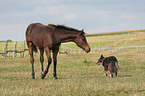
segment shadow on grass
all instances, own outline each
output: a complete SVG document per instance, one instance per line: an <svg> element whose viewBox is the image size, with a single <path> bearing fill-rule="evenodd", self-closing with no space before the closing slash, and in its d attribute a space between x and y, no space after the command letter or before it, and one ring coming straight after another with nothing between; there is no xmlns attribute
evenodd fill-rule
<svg viewBox="0 0 145 96"><path fill-rule="evenodd" d="M132 77L132 75L120 75L117 77L121 77L128 78Z"/></svg>
<svg viewBox="0 0 145 96"><path fill-rule="evenodd" d="M101 78L105 78L109 77L110 78L109 76L99 75L94 74L88 75L84 74L86 75L79 75L74 77L73 75L71 76L60 76L62 75L58 76L58 79L54 79L53 76L46 76L44 80L60 80L73 79L71 80L76 79L90 79ZM112 78L130 78L134 76L131 75L118 75L117 77L115 76ZM36 80L39 79L41 79L41 77L37 76ZM27 80L28 78L31 79L31 76L30 78L28 77L27 76ZM42 80L43 80L43 79L42 78Z"/></svg>

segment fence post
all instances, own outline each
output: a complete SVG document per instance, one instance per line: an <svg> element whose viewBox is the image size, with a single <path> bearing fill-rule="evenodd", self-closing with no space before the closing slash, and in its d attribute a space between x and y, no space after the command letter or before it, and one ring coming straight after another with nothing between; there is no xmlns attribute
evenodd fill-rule
<svg viewBox="0 0 145 96"><path fill-rule="evenodd" d="M127 41L125 41L124 48L124 50L128 51L127 50Z"/></svg>
<svg viewBox="0 0 145 96"><path fill-rule="evenodd" d="M137 44L137 52L139 52L139 48Z"/></svg>
<svg viewBox="0 0 145 96"><path fill-rule="evenodd" d="M70 51L68 47L67 49L67 53L70 54Z"/></svg>
<svg viewBox="0 0 145 96"><path fill-rule="evenodd" d="M96 48L94 48L95 49L92 49L94 55L96 51L95 52Z"/></svg>
<svg viewBox="0 0 145 96"><path fill-rule="evenodd" d="M6 59L7 54L6 49L7 48L3 48L4 58Z"/></svg>
<svg viewBox="0 0 145 96"><path fill-rule="evenodd" d="M71 48L71 54L75 54L72 52L74 52L73 48Z"/></svg>
<svg viewBox="0 0 145 96"><path fill-rule="evenodd" d="M59 47L58 55L60 55L61 44Z"/></svg>
<svg viewBox="0 0 145 96"><path fill-rule="evenodd" d="M110 47L108 43L108 54L110 54Z"/></svg>
<svg viewBox="0 0 145 96"><path fill-rule="evenodd" d="M82 51L80 48L80 51L79 49L81 55Z"/></svg>
<svg viewBox="0 0 145 96"><path fill-rule="evenodd" d="M13 56L14 59L16 55L16 50L17 42L15 42L14 45Z"/></svg>
<svg viewBox="0 0 145 96"><path fill-rule="evenodd" d="M101 54L101 43L99 41L99 48L98 53Z"/></svg>
<svg viewBox="0 0 145 96"><path fill-rule="evenodd" d="M3 51L5 54L4 55L5 60L7 56L7 50L8 42L6 40L6 45Z"/></svg>
<svg viewBox="0 0 145 96"><path fill-rule="evenodd" d="M99 52L101 47L101 46L99 41Z"/></svg>
<svg viewBox="0 0 145 96"><path fill-rule="evenodd" d="M22 57L24 57L25 49L25 40L23 43L23 48Z"/></svg>
<svg viewBox="0 0 145 96"><path fill-rule="evenodd" d="M65 45L64 48L63 47L64 50L64 54L65 52Z"/></svg>
<svg viewBox="0 0 145 96"><path fill-rule="evenodd" d="M77 48L76 50L76 55L77 53Z"/></svg>

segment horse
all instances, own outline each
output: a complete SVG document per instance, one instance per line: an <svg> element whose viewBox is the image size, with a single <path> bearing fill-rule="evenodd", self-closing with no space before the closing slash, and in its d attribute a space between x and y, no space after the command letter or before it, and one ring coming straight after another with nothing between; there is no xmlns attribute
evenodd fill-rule
<svg viewBox="0 0 145 96"><path fill-rule="evenodd" d="M41 77L43 80L48 72L49 68L52 62L51 53L52 50L53 56L53 62L54 66L53 75L54 79L58 79L57 76L56 70L57 64L57 57L61 43L68 42L72 42L76 43L76 45L84 50L85 50L86 53L90 52L90 48L89 44L88 44L86 39L84 30L78 30L74 28L69 27L64 25L56 25L52 24L44 25L40 23L33 23L29 25L26 30L26 40L30 56L30 62L32 66L32 79L35 79L34 66L34 61L33 52L37 52L37 49L41 50L40 51L40 55L41 69L42 69L41 73ZM48 63L46 69L45 68L45 72L43 66L44 58L43 56L45 50L45 52L47 57Z"/></svg>

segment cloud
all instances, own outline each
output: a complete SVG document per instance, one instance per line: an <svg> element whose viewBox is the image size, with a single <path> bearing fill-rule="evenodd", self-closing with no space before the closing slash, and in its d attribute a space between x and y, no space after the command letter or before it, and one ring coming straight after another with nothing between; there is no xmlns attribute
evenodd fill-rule
<svg viewBox="0 0 145 96"><path fill-rule="evenodd" d="M40 14L38 13L42 14L46 14L57 15L63 13L67 7L68 6L48 6L44 7L36 7L33 11L33 13Z"/></svg>
<svg viewBox="0 0 145 96"><path fill-rule="evenodd" d="M71 21L73 21L77 19L78 15L74 13L69 13L64 16L66 19L66 20Z"/></svg>
<svg viewBox="0 0 145 96"><path fill-rule="evenodd" d="M9 24L7 25L1 25L0 28L0 40L6 40L10 39L14 41L18 41L25 40L25 32L27 25L23 24L15 24L11 25L13 24Z"/></svg>
<svg viewBox="0 0 145 96"><path fill-rule="evenodd" d="M106 32L124 30L137 29L144 28L145 24L144 19L145 21L145 12L144 14L145 9L144 5L145 1L143 0L135 1L137 0L132 0L132 2L129 1L131 0L108 0L110 1L102 0L42 0L20 0L1 0L0 3L0 22L0 40L2 39L6 39L23 40L26 27L31 23L38 22L45 24L51 23L56 24L64 24L71 27L79 29L85 28L86 33L91 34L89 33Z"/></svg>

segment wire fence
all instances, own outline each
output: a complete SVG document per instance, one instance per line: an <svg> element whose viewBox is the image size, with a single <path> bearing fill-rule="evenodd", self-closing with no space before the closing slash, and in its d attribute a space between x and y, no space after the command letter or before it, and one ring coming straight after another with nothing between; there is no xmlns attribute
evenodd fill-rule
<svg viewBox="0 0 145 96"><path fill-rule="evenodd" d="M127 46L115 47L97 48L98 47L94 48L91 48L91 51L88 53L93 54L110 54L122 52L139 52L137 53L141 52L145 52L145 45L129 45ZM76 49L70 48L63 46L63 48L64 48L62 52L65 54L84 54L85 52L81 49Z"/></svg>
<svg viewBox="0 0 145 96"><path fill-rule="evenodd" d="M29 56L29 54L26 44L25 40L24 42L20 42L22 43L18 42L8 43L9 42L4 43L0 43L0 54L3 58L10 57L15 58L17 56L22 57ZM119 47L113 47L107 46L109 47L105 47L99 48L101 47L91 48L91 52L90 50L89 54L110 54L122 52L145 52L145 45L128 45L124 44L123 46ZM70 48L63 45L60 48L59 55L62 54L71 54L69 55L73 54L71 55L81 54L85 54L85 51L79 48Z"/></svg>

